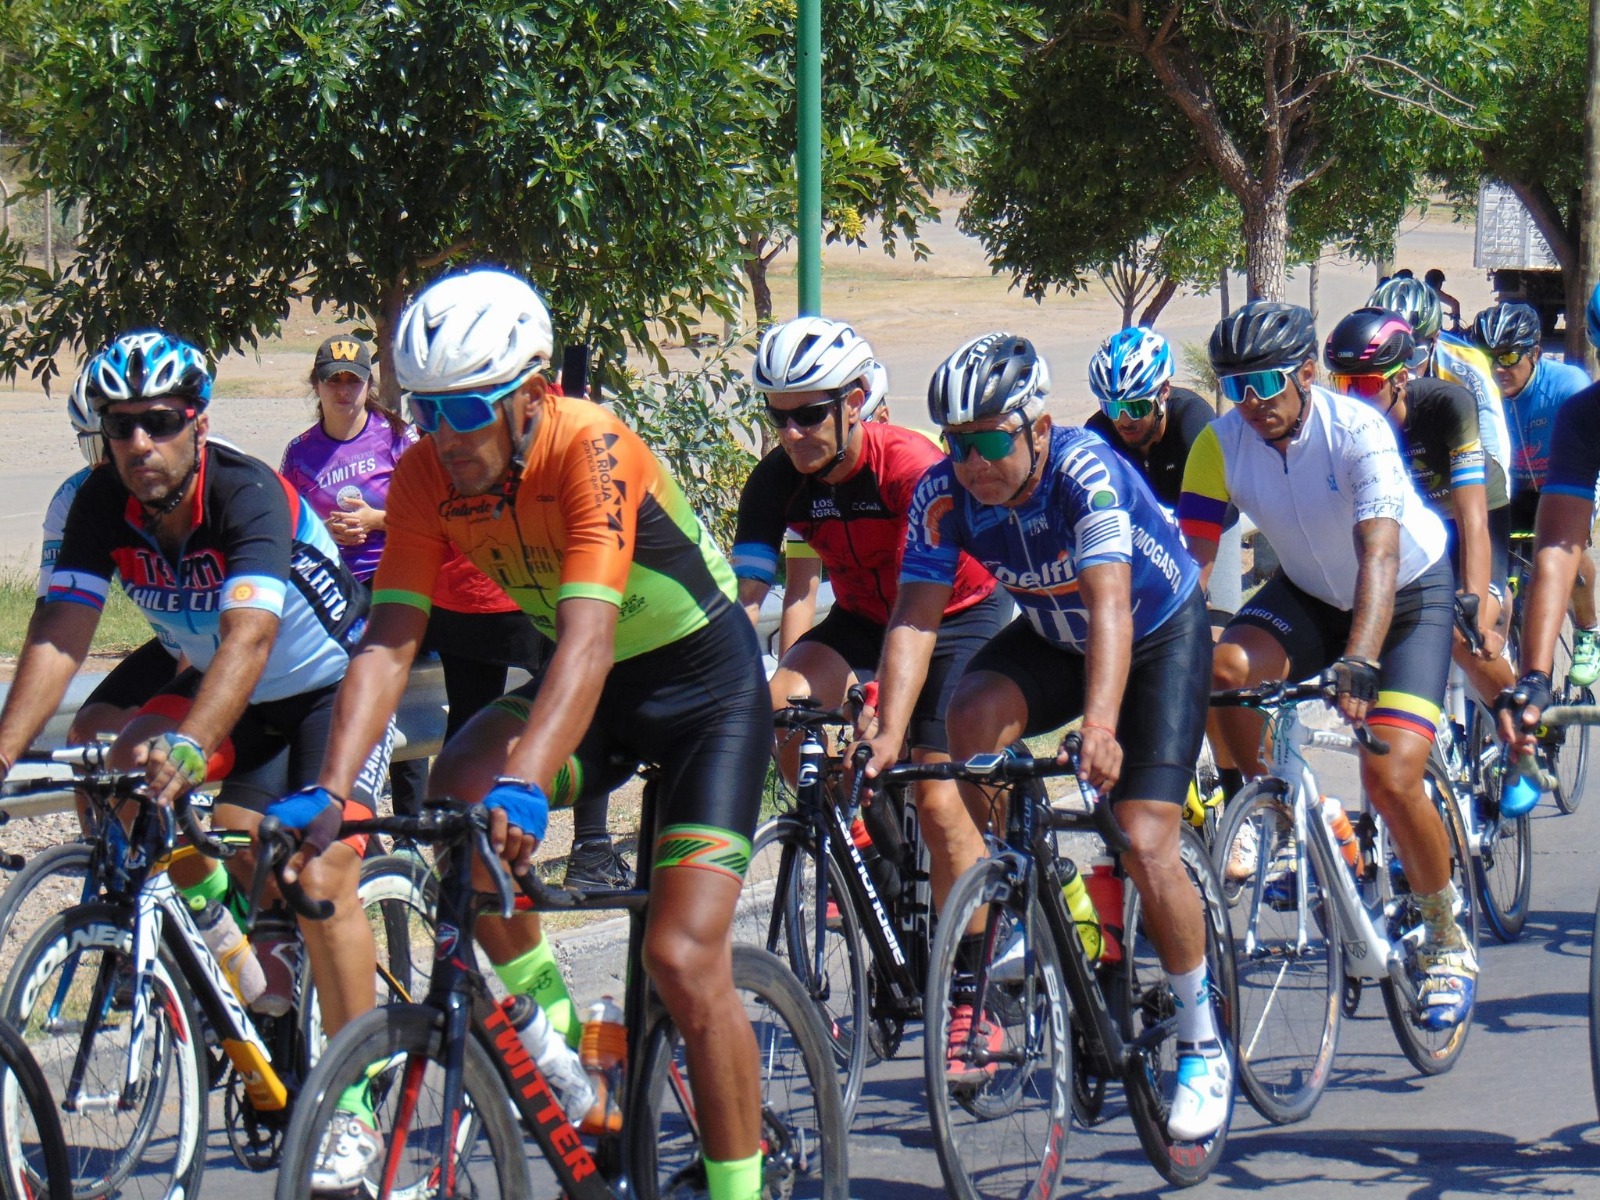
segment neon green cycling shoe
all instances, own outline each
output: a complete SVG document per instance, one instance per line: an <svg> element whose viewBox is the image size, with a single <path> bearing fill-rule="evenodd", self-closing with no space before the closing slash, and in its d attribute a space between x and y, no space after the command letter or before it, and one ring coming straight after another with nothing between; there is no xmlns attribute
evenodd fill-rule
<svg viewBox="0 0 1600 1200"><path fill-rule="evenodd" d="M1583 688L1591 687L1600 677L1600 631L1579 629L1574 634L1573 652L1568 677L1573 686Z"/></svg>

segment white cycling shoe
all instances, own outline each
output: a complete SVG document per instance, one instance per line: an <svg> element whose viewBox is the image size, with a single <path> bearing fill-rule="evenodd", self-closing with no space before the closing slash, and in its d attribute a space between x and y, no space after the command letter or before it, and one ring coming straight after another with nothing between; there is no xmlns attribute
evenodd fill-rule
<svg viewBox="0 0 1600 1200"><path fill-rule="evenodd" d="M1188 1142L1201 1141L1209 1137L1223 1126L1230 1112L1233 1084L1231 1063L1220 1043L1214 1041L1200 1044L1178 1042L1177 1089L1169 1114L1167 1126L1169 1135L1176 1140Z"/></svg>
<svg viewBox="0 0 1600 1200"><path fill-rule="evenodd" d="M337 1111L327 1127L310 1180L312 1195L351 1194L362 1185L368 1170L377 1159L381 1150L376 1132L359 1117L345 1111Z"/></svg>

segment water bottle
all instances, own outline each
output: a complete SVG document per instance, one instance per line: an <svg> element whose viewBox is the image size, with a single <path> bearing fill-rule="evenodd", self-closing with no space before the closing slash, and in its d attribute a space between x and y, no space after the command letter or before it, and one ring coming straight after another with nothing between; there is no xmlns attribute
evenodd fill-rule
<svg viewBox="0 0 1600 1200"><path fill-rule="evenodd" d="M195 925L205 943L222 968L225 975L242 1003L248 1006L260 997L266 986L263 969L252 947L229 910L217 901L200 898L189 901Z"/></svg>
<svg viewBox="0 0 1600 1200"><path fill-rule="evenodd" d="M626 1061L627 1043L623 1011L609 994L592 1003L583 1026L580 1047L580 1058L598 1097L590 1116L599 1115L598 1122L587 1118L580 1127L582 1132L595 1135L619 1132L622 1124L621 1112L616 1100L622 1083L622 1071Z"/></svg>
<svg viewBox="0 0 1600 1200"><path fill-rule="evenodd" d="M1342 802L1332 797L1323 797L1321 802L1324 818L1337 842L1341 853L1348 866L1359 873L1360 854L1356 835Z"/></svg>
<svg viewBox="0 0 1600 1200"><path fill-rule="evenodd" d="M1124 909L1123 881L1117 873L1115 861L1107 856L1094 859L1085 882L1090 897L1100 917L1102 940L1101 961L1108 963L1120 962L1122 958L1122 916Z"/></svg>
<svg viewBox="0 0 1600 1200"><path fill-rule="evenodd" d="M852 841L865 863L881 898L887 902L897 898L900 888L900 880L898 868L881 851L862 817L858 815L852 822L850 829Z"/></svg>
<svg viewBox="0 0 1600 1200"><path fill-rule="evenodd" d="M1092 959L1099 959L1103 949L1103 938L1100 920L1083 878L1071 860L1062 860L1060 864L1062 898L1075 924L1086 953Z"/></svg>
<svg viewBox="0 0 1600 1200"><path fill-rule="evenodd" d="M576 1124L590 1119L597 1100L596 1092L576 1050L571 1048L564 1037L553 1030L543 1009L529 995L516 995L504 1002L507 1022L517 1030L525 1048L537 1064L559 1100L569 1119ZM602 1111L593 1118L603 1121L604 1115Z"/></svg>

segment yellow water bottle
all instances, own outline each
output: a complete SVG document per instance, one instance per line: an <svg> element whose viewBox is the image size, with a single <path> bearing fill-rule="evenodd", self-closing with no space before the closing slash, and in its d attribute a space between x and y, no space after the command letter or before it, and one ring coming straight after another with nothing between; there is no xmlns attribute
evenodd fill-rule
<svg viewBox="0 0 1600 1200"><path fill-rule="evenodd" d="M1072 917L1086 952L1091 959L1099 959L1103 945L1102 931L1099 917L1084 881L1075 864L1069 860L1063 860L1060 865L1062 897Z"/></svg>

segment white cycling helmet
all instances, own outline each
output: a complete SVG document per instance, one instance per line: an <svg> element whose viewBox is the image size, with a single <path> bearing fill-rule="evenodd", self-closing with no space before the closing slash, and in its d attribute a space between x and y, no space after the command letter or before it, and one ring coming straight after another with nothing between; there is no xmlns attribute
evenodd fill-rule
<svg viewBox="0 0 1600 1200"><path fill-rule="evenodd" d="M880 363L873 361L869 366L865 377L865 398L859 409L859 416L862 421L870 421L884 402L887 394L887 371Z"/></svg>
<svg viewBox="0 0 1600 1200"><path fill-rule="evenodd" d="M551 318L543 301L526 281L506 271L479 267L439 279L416 296L401 315L395 339L394 356L396 378L403 391L423 394L473 390L487 391L520 381L541 363L548 363L554 350Z"/></svg>
<svg viewBox="0 0 1600 1200"><path fill-rule="evenodd" d="M868 386L864 388L870 394L870 372L875 363L871 347L847 323L811 315L772 326L761 336L750 381L762 393L831 391L868 376Z"/></svg>
<svg viewBox="0 0 1600 1200"><path fill-rule="evenodd" d="M79 375L68 395L67 408L69 419L74 428L80 450L91 467L98 466L105 458L106 447L102 434L99 414L91 404L86 393L88 376L86 371Z"/></svg>
<svg viewBox="0 0 1600 1200"><path fill-rule="evenodd" d="M1047 364L1027 338L997 331L974 339L961 346L936 370L929 387L929 416L936 425L943 427L967 424L983 418L1018 411L1030 422L1042 415L1051 381Z"/></svg>

